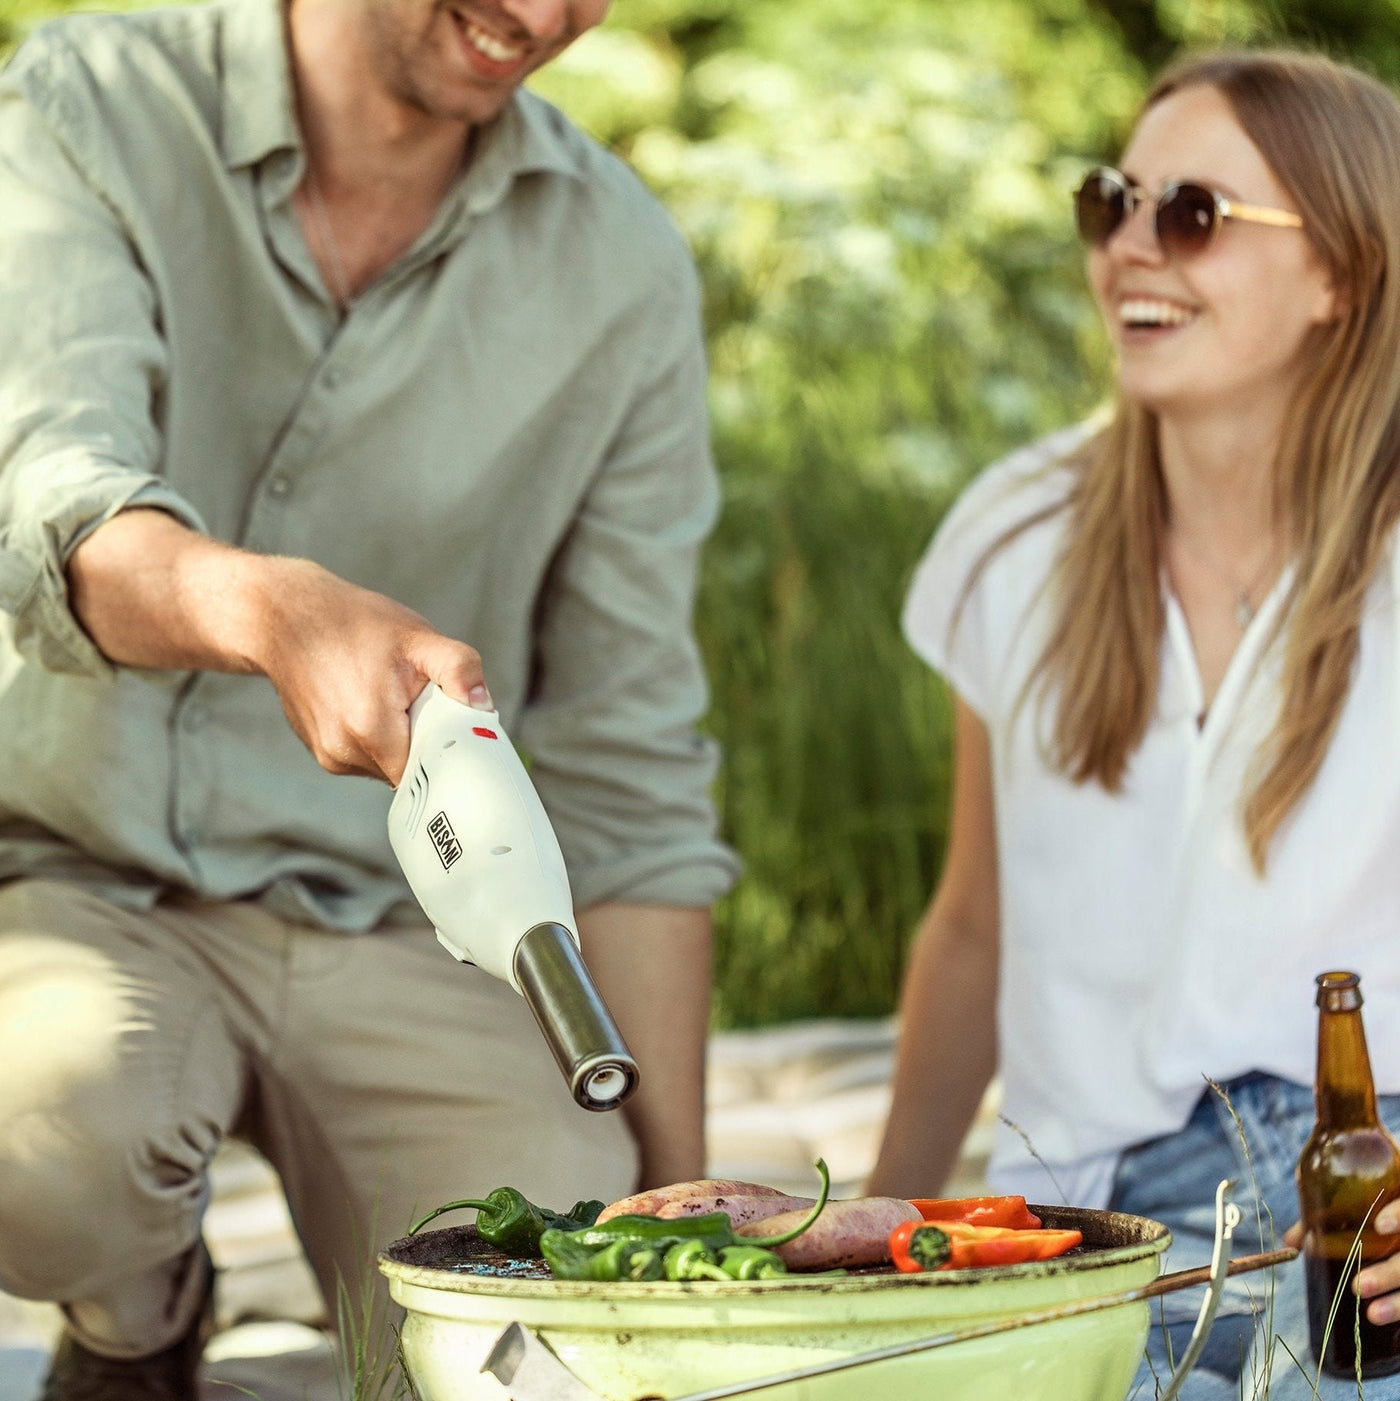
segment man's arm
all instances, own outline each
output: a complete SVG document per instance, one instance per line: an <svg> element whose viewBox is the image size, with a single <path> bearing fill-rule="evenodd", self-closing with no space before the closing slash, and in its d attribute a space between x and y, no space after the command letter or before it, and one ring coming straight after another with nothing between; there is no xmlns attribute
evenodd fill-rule
<svg viewBox="0 0 1400 1401"><path fill-rule="evenodd" d="M308 560L255 554L205 537L161 510L133 509L118 513L86 537L69 556L67 574L73 611L101 652L112 662L135 667L213 670L266 675L275 687L292 726L322 766L332 772L382 777L396 784L406 761L409 735L407 708L429 679L453 697L488 705L479 656L472 648L439 633L418 615L385 597L349 583Z"/></svg>
<svg viewBox="0 0 1400 1401"><path fill-rule="evenodd" d="M580 938L587 963L639 1066L642 1082L624 1110L640 1149L639 1189L700 1178L705 1166L704 1117L704 1075L711 967L711 921L706 909L602 903L579 913Z"/></svg>
<svg viewBox="0 0 1400 1401"><path fill-rule="evenodd" d="M98 676L108 664L266 673L295 728L325 768L397 779L407 753L407 706L428 678L459 699L481 682L480 660L472 649L439 635L415 614L302 560L270 558L231 548L202 535L199 514L161 475L162 443L153 408L168 376L168 349L160 332L158 298L111 204L99 195L92 170L75 156L56 93L81 80L80 65L60 42L28 44L0 79L0 484L0 609L13 616L15 643L43 666Z"/></svg>
<svg viewBox="0 0 1400 1401"><path fill-rule="evenodd" d="M697 1178L704 1170L703 1097L711 963L709 904L732 884L738 863L717 836L711 792L716 748L696 731L708 697L692 623L698 551L716 516L717 484L708 448L703 348L694 276L678 257L674 271L645 303L632 370L637 382L625 422L578 516L540 601L536 686L517 731L569 865L585 957L638 1062L643 1083L627 1114L639 1142L643 1185Z"/></svg>

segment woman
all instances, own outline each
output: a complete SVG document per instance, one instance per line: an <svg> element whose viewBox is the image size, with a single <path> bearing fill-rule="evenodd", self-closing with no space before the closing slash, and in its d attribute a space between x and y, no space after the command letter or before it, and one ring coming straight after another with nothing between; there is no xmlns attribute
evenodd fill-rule
<svg viewBox="0 0 1400 1401"><path fill-rule="evenodd" d="M908 637L957 692L952 826L944 873L910 955L893 1108L871 1191L930 1196L949 1167L993 1069L1002 1070L1005 1117L990 1173L998 1189L1152 1216L1173 1226L1176 1266L1208 1257L1214 1186L1225 1175L1251 1181L1231 1113L1203 1077L1222 1083L1241 1122L1264 1203L1281 1228L1297 1216L1292 1171L1313 1119L1314 975L1329 966L1361 969L1376 1088L1400 1092L1400 566L1394 545L1400 493L1400 106L1381 85L1321 57L1258 52L1197 57L1172 68L1153 88L1118 171L1095 171L1077 195L1091 285L1117 351L1118 404L1109 422L1044 441L985 472L956 505L919 568L904 613ZM1236 1396L1251 1322L1242 1312L1238 1332L1219 1320L1190 1394ZM1279 1270L1272 1328L1307 1362L1302 1267ZM1400 1318L1400 1255L1360 1276L1373 1322ZM1313 1394L1286 1355L1275 1353L1271 1397ZM1400 1379L1366 1383L1367 1398L1400 1397ZM1381 1228L1400 1232L1400 1203L1381 1213ZM1400 1127L1400 1098L1382 1109Z"/></svg>

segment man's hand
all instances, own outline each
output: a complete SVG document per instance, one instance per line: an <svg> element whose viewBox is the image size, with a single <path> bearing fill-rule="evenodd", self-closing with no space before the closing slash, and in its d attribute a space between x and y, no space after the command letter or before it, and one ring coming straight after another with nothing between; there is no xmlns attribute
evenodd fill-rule
<svg viewBox="0 0 1400 1401"><path fill-rule="evenodd" d="M1400 1241L1396 1242L1396 1253L1359 1271L1355 1277L1354 1290L1361 1298L1370 1300L1364 1313L1368 1321L1376 1325L1390 1324L1400 1318ZM1383 1235L1400 1235L1400 1201L1391 1201L1377 1213L1373 1221L1376 1230ZM1298 1221L1286 1231L1283 1240L1286 1245L1301 1249L1304 1235L1302 1223Z"/></svg>
<svg viewBox="0 0 1400 1401"><path fill-rule="evenodd" d="M453 698L490 709L479 656L473 649L436 631L422 617L382 595L352 585L308 560L268 559L262 561L260 624L250 655L255 667L272 681L291 725L321 765L332 773L382 777L397 786L407 759L409 737L408 708L430 679Z"/></svg>
<svg viewBox="0 0 1400 1401"><path fill-rule="evenodd" d="M69 557L68 575L75 614L104 655L121 665L265 674L273 684L291 724L320 764L331 772L381 777L396 785L406 764L409 736L408 707L430 680L453 698L490 709L479 655L470 646L441 634L419 615L379 594L351 584L310 561L254 554L205 538L162 511L135 509L120 513L91 534Z"/></svg>

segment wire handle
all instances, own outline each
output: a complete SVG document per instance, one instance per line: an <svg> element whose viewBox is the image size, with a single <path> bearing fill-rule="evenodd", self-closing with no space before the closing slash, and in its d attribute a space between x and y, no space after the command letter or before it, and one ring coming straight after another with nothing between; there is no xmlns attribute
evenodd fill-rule
<svg viewBox="0 0 1400 1401"><path fill-rule="evenodd" d="M1229 1269L1233 1232L1241 1220L1240 1208L1231 1200L1235 1184L1233 1179L1221 1180L1217 1188L1215 1232L1208 1286L1188 1346L1164 1391L1160 1394L1159 1401L1175 1401L1187 1377L1205 1348L1222 1296Z"/></svg>

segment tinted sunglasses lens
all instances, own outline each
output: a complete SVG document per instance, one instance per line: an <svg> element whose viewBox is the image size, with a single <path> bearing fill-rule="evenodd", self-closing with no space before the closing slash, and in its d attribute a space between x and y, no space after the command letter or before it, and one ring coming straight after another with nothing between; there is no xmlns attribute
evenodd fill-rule
<svg viewBox="0 0 1400 1401"><path fill-rule="evenodd" d="M1107 171L1094 171L1087 176L1075 196L1076 222L1079 234L1084 241L1095 246L1104 243L1123 222L1127 209L1127 191L1123 182Z"/></svg>
<svg viewBox="0 0 1400 1401"><path fill-rule="evenodd" d="M1158 241L1164 253L1176 257L1188 257L1202 252L1212 240L1219 217L1215 197L1212 192L1198 185L1182 184L1165 190L1156 205L1155 224Z"/></svg>

